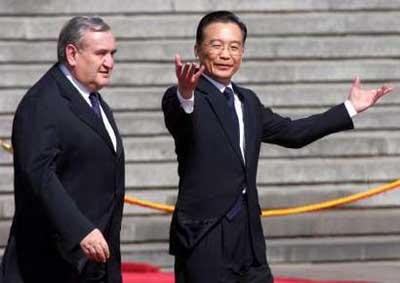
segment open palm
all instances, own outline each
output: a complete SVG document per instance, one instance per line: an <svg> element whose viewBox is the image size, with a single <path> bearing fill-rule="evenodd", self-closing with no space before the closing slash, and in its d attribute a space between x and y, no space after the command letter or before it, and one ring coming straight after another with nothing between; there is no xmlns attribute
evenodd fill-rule
<svg viewBox="0 0 400 283"><path fill-rule="evenodd" d="M377 89L365 90L361 89L360 77L356 76L350 91L349 98L350 101L353 105L358 114L359 113L367 109L372 106L383 96L387 94L393 90L391 87L383 86Z"/></svg>

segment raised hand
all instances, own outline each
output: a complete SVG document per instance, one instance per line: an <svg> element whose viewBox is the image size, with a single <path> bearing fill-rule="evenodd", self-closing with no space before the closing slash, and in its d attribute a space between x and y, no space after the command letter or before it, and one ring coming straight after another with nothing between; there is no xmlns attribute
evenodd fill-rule
<svg viewBox="0 0 400 283"><path fill-rule="evenodd" d="M372 106L383 96L387 94L393 90L391 87L383 86L377 89L369 90L365 90L361 89L360 77L356 75L356 77L351 88L349 96L349 100L352 104L357 112L357 114L367 109Z"/></svg>
<svg viewBox="0 0 400 283"><path fill-rule="evenodd" d="M89 233L80 243L80 245L84 253L90 260L100 262L106 262L107 260L110 256L109 248L107 243L100 230L96 229L95 229Z"/></svg>
<svg viewBox="0 0 400 283"><path fill-rule="evenodd" d="M178 53L175 57L175 66L176 74L178 81L178 89L180 93L183 98L187 99L191 98L196 87L199 79L201 75L204 71L204 66L199 66L195 63L186 62L188 63L182 63L181 57Z"/></svg>

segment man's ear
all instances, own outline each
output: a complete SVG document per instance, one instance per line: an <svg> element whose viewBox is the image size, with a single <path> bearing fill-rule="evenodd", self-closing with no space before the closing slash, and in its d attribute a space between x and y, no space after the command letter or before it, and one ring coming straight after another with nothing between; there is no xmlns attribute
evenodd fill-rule
<svg viewBox="0 0 400 283"><path fill-rule="evenodd" d="M72 44L68 44L65 49L66 57L66 59L67 61L70 66L75 66L76 64L76 58L78 51L78 49Z"/></svg>

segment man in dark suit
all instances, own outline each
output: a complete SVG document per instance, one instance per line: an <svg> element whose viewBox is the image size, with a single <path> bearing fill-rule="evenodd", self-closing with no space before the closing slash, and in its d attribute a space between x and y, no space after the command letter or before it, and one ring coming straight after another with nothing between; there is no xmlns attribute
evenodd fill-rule
<svg viewBox="0 0 400 283"><path fill-rule="evenodd" d="M324 113L297 120L282 117L265 107L251 90L239 86L231 82L231 78L239 69L242 59L247 32L246 27L235 14L227 11L218 11L206 15L199 23L196 36L195 53L200 63L200 69L196 64L190 63L182 64L180 56L176 56L176 73L178 80L178 85L168 89L163 98L162 105L166 125L174 139L178 161L179 189L177 202L171 225L170 238L170 252L175 255L175 268L176 282L195 283L233 282L270 283L274 281L266 259L264 236L260 220L260 210L256 186L257 169L261 142L272 143L287 147L298 148L306 145L328 134L353 128L351 116L370 107L383 95L391 91L388 87L367 91L360 89L359 77L355 80L348 101L342 104L335 106Z"/></svg>
<svg viewBox="0 0 400 283"><path fill-rule="evenodd" d="M114 64L114 54L116 50L115 39L109 27L100 17L75 17L65 24L60 34L58 44L58 61L24 96L17 109L14 119L12 137L14 152L15 198L15 213L8 243L3 260L0 281L4 283L45 283L121 282L120 255L120 233L124 194L124 156L122 142L110 108L97 92L109 83Z"/></svg>

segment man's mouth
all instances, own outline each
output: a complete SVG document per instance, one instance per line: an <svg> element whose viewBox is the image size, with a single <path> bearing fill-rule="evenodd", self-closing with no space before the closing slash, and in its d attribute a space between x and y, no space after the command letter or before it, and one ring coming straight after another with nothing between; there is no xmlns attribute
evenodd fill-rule
<svg viewBox="0 0 400 283"><path fill-rule="evenodd" d="M99 71L99 73L103 75L108 76L110 75L110 71Z"/></svg>
<svg viewBox="0 0 400 283"><path fill-rule="evenodd" d="M232 66L231 65L223 64L215 64L215 66L219 69L224 69L224 70L232 68Z"/></svg>

